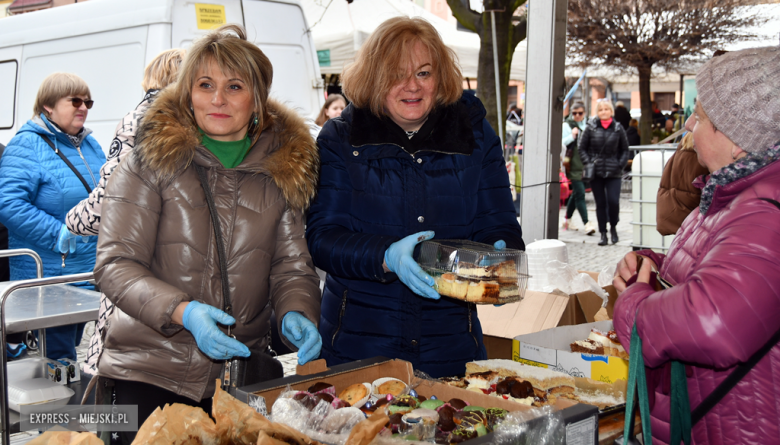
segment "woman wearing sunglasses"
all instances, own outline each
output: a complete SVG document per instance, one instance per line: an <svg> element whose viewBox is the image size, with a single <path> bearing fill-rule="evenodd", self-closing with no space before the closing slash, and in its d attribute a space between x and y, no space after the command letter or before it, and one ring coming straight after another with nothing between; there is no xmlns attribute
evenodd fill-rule
<svg viewBox="0 0 780 445"><path fill-rule="evenodd" d="M68 231L64 223L67 211L88 195L89 191L97 185L99 170L106 158L100 146L84 125L89 111L93 104L89 88L84 80L72 73L52 73L41 83L35 101L33 118L23 126L9 143L0 161L0 222L9 230L9 248L28 248L37 252L43 261L44 277L91 272L95 263L97 238L91 237L85 242ZM76 359L75 347L81 340L84 324L46 329L47 357L54 359L65 358ZM30 257L21 256L10 258L10 280L36 278L36 265ZM93 288L85 282L81 286Z"/></svg>

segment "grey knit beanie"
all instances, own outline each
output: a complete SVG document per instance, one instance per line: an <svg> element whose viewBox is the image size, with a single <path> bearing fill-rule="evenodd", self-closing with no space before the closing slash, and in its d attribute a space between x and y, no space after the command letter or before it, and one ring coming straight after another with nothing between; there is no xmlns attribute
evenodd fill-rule
<svg viewBox="0 0 780 445"><path fill-rule="evenodd" d="M767 150L780 140L780 46L747 49L728 53L713 58L703 65L696 77L698 98L706 114L718 130L745 151L755 153Z"/></svg>

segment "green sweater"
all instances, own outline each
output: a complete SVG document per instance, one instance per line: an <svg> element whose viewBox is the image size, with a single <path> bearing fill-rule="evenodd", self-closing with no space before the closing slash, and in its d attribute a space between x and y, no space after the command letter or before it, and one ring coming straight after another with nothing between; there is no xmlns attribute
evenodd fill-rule
<svg viewBox="0 0 780 445"><path fill-rule="evenodd" d="M247 135L243 140L235 141L221 141L215 140L206 135L201 129L200 131L202 138L202 144L212 153L217 157L224 167L231 169L239 165L244 159L251 147L251 142Z"/></svg>
<svg viewBox="0 0 780 445"><path fill-rule="evenodd" d="M575 144L573 148L571 157L570 162L570 175L569 179L574 180L581 181L584 167L580 156L578 150L578 146ZM566 123L572 128L575 126L580 129L580 137L584 131L585 125L579 126L572 118L566 119ZM580 124L586 124L585 119Z"/></svg>

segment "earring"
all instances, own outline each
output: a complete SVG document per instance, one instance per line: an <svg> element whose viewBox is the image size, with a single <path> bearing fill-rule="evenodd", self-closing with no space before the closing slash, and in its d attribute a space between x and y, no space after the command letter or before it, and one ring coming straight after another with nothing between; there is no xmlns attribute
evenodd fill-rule
<svg viewBox="0 0 780 445"><path fill-rule="evenodd" d="M190 105L190 109L193 114L194 114L194 109L191 103Z"/></svg>
<svg viewBox="0 0 780 445"><path fill-rule="evenodd" d="M258 125L259 121L257 114L254 114L253 123L256 127Z"/></svg>

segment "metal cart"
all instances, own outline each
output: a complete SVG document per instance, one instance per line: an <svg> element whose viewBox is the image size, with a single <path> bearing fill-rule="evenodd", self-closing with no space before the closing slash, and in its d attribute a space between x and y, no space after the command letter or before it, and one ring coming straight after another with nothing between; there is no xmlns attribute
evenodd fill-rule
<svg viewBox="0 0 780 445"><path fill-rule="evenodd" d="M98 316L100 293L66 285L66 284L93 280L93 273L86 273L0 283L0 372L1 376L0 387L0 429L3 445L10 444L10 429L6 348L5 338L8 333L22 332L30 330L43 330L47 328L96 320ZM42 263L39 256L33 251L28 249L0 250L0 256L4 257L20 255L29 255L35 259L38 270L38 276L42 276ZM41 336L39 342L41 355L45 357L45 338Z"/></svg>

